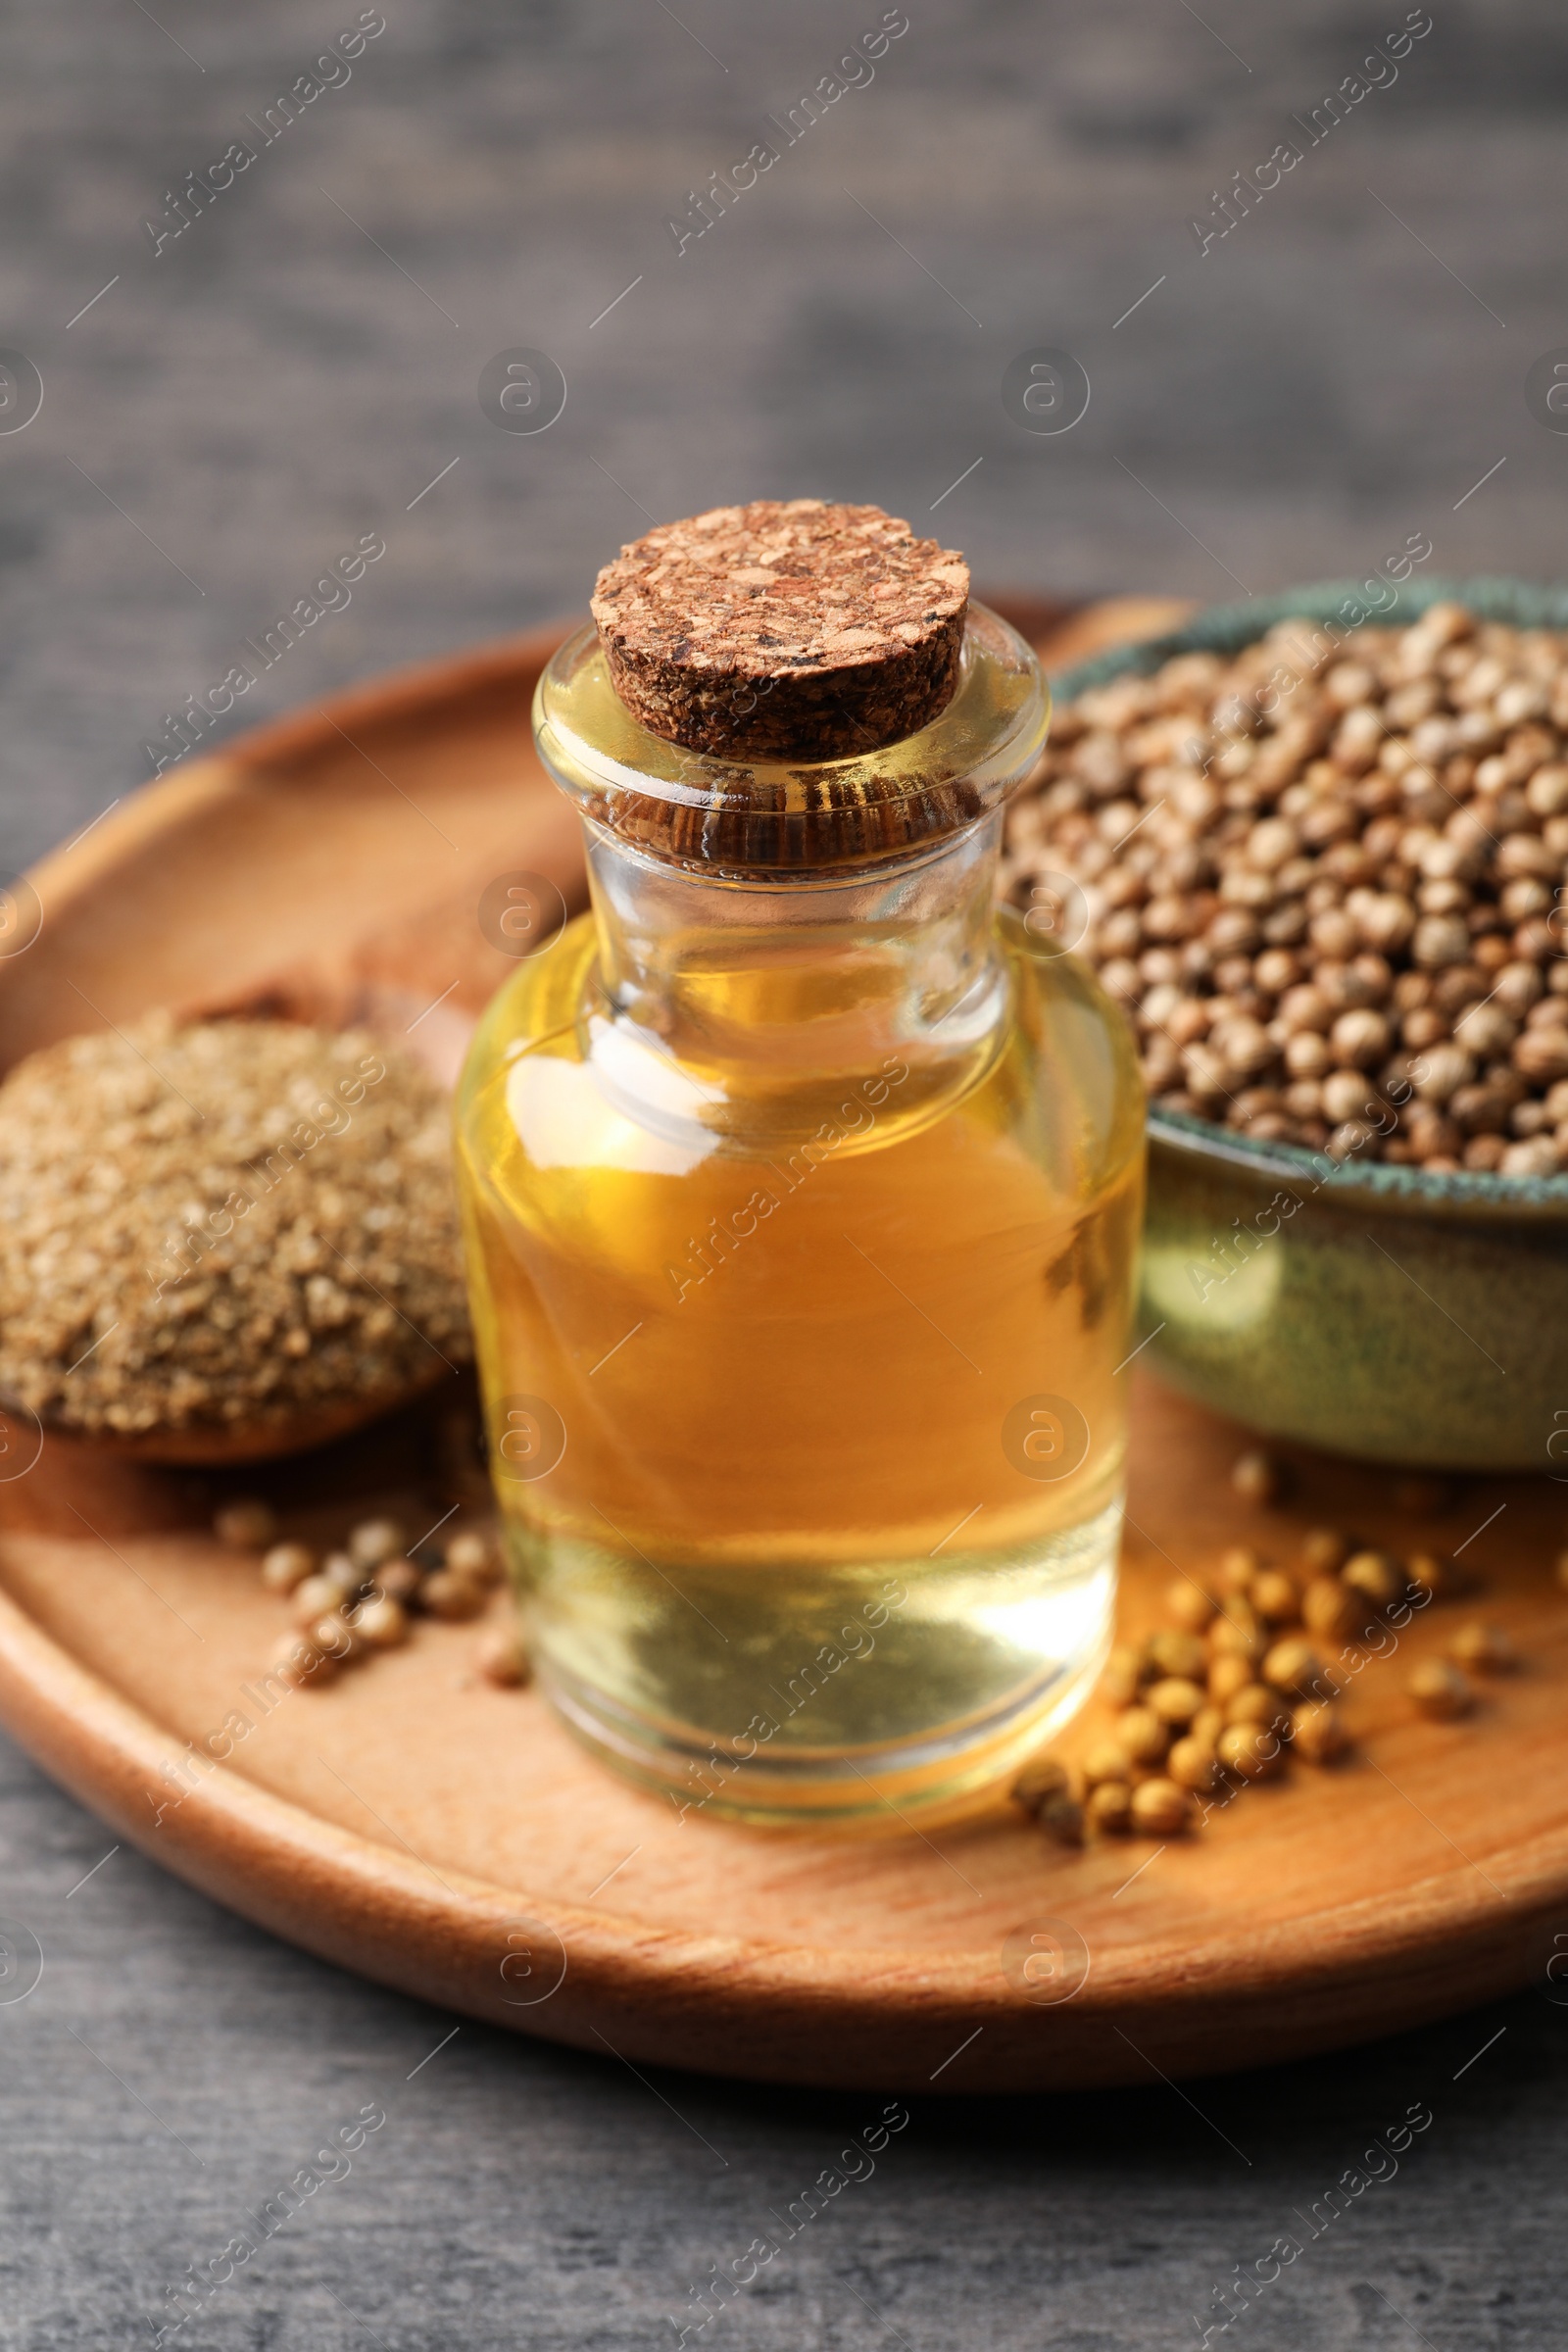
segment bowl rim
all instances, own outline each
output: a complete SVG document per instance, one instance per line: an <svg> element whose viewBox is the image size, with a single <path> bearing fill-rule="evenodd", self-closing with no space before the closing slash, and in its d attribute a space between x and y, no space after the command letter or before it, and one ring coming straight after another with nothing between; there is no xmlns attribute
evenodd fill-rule
<svg viewBox="0 0 1568 2352"><path fill-rule="evenodd" d="M1128 672L1149 675L1173 657L1195 651L1235 654L1281 621L1296 617L1342 626L1348 636L1361 625L1388 625L1396 609L1410 618L1439 602L1462 603L1481 618L1519 627L1568 630L1568 589L1500 574L1392 582L1380 574L1376 581L1329 580L1204 609L1174 630L1108 650L1069 668L1052 680L1056 705ZM1214 1123L1150 1106L1150 1139L1192 1158L1206 1158L1320 1192L1335 1203L1441 1214L1465 1209L1482 1216L1568 1217L1568 1171L1552 1176L1507 1176L1486 1171L1442 1172L1377 1162L1337 1162L1302 1146L1247 1139Z"/></svg>

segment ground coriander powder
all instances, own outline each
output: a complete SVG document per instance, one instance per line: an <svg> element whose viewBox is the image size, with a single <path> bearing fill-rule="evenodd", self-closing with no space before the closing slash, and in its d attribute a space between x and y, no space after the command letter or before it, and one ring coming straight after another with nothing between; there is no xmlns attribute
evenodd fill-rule
<svg viewBox="0 0 1568 2352"><path fill-rule="evenodd" d="M125 1029L64 1040L26 1058L0 1088L0 1394L66 1431L123 1436L278 1427L348 1403L410 1394L469 1355L445 1097L425 1071L365 1031L333 1033L270 1019L187 1022L155 1012Z"/></svg>

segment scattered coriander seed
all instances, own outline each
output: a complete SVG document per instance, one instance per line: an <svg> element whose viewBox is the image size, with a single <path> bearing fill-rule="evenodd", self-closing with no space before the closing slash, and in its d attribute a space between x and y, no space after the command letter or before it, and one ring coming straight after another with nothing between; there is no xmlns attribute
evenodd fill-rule
<svg viewBox="0 0 1568 2352"><path fill-rule="evenodd" d="M1189 1728L1188 1737L1212 1749L1220 1733L1225 1726L1223 1708L1209 1701L1194 1718Z"/></svg>
<svg viewBox="0 0 1568 2352"><path fill-rule="evenodd" d="M1250 1597L1259 1616L1274 1627L1294 1624L1299 1619L1301 1592L1293 1578L1279 1570L1263 1570L1253 1580Z"/></svg>
<svg viewBox="0 0 1568 2352"><path fill-rule="evenodd" d="M419 1595L421 1607L432 1616L453 1622L470 1619L481 1613L486 1604L487 1594L467 1579L443 1570L435 1572L424 1579Z"/></svg>
<svg viewBox="0 0 1568 2352"><path fill-rule="evenodd" d="M315 1571L318 1555L307 1545L292 1541L274 1544L265 1553L261 1568L261 1580L268 1590L285 1595L293 1592L300 1582Z"/></svg>
<svg viewBox="0 0 1568 2352"><path fill-rule="evenodd" d="M1132 1790L1131 1811L1134 1828L1151 1835L1164 1837L1176 1835L1188 1828L1193 1817L1189 1793L1174 1781L1166 1778L1154 1778L1141 1784Z"/></svg>
<svg viewBox="0 0 1568 2352"><path fill-rule="evenodd" d="M365 1585L367 1572L348 1551L334 1550L324 1557L318 1573L336 1588L341 1598L356 1594Z"/></svg>
<svg viewBox="0 0 1568 2352"><path fill-rule="evenodd" d="M1175 1678L1191 1681L1200 1681L1205 1672L1207 1653L1203 1640L1186 1631L1166 1629L1153 1634L1146 1644L1145 1655L1149 1667L1157 1678Z"/></svg>
<svg viewBox="0 0 1568 2352"><path fill-rule="evenodd" d="M400 1557L385 1561L377 1567L371 1580L371 1589L374 1593L396 1601L406 1607L417 1599L424 1580L421 1572L412 1560Z"/></svg>
<svg viewBox="0 0 1568 2352"><path fill-rule="evenodd" d="M309 1638L324 1654L345 1665L360 1654L362 1646L341 1609L334 1609L325 1613L304 1629Z"/></svg>
<svg viewBox="0 0 1568 2352"><path fill-rule="evenodd" d="M1012 1783L1010 1793L1014 1802L1032 1817L1048 1801L1070 1793L1070 1779L1066 1768L1054 1756L1042 1754L1031 1758L1022 1768ZM516 1639L513 1628L495 1628L482 1637L480 1647L506 1638Z"/></svg>
<svg viewBox="0 0 1568 2352"><path fill-rule="evenodd" d="M405 1549L405 1530L390 1516L361 1521L350 1532L346 1549L352 1561L364 1576Z"/></svg>
<svg viewBox="0 0 1568 2352"><path fill-rule="evenodd" d="M520 1632L515 1626L496 1626L481 1635L475 1649L475 1661L479 1672L486 1679L501 1688L517 1688L526 1685L532 1677L531 1661ZM1049 1801L1054 1802L1067 1792L1063 1775L1063 1785Z"/></svg>
<svg viewBox="0 0 1568 2352"><path fill-rule="evenodd" d="M1242 1688L1226 1702L1224 1710L1227 1728L1238 1725L1281 1728L1289 1719L1289 1710L1280 1693L1266 1685L1253 1682Z"/></svg>
<svg viewBox="0 0 1568 2352"><path fill-rule="evenodd" d="M401 1645L409 1640L410 1628L407 1612L399 1601L383 1593L372 1593L352 1611L349 1622L355 1635L371 1649L387 1649Z"/></svg>
<svg viewBox="0 0 1568 2352"><path fill-rule="evenodd" d="M1042 1804L1035 1816L1036 1822L1043 1833L1061 1844L1080 1847L1085 1841L1085 1816L1083 1806L1070 1795L1060 1794L1049 1798Z"/></svg>
<svg viewBox="0 0 1568 2352"><path fill-rule="evenodd" d="M1207 1685L1210 1701L1222 1710L1237 1692L1251 1684L1254 1679L1252 1663L1250 1659L1231 1653L1222 1653L1214 1658L1209 1667Z"/></svg>
<svg viewBox="0 0 1568 2352"><path fill-rule="evenodd" d="M1467 1581L1463 1570L1453 1561L1443 1555L1423 1553L1414 1556L1405 1564L1409 1585L1427 1600L1452 1597L1466 1589Z"/></svg>
<svg viewBox="0 0 1568 2352"><path fill-rule="evenodd" d="M1301 1614L1303 1623L1309 1632L1325 1640L1348 1641L1361 1626L1364 1610L1355 1595L1335 1578L1320 1576L1307 1586L1302 1595Z"/></svg>
<svg viewBox="0 0 1568 2352"><path fill-rule="evenodd" d="M1432 1720L1454 1721L1469 1712L1474 1702L1474 1694L1468 1679L1458 1667L1440 1660L1430 1660L1416 1667L1407 1680L1407 1691L1422 1714Z"/></svg>
<svg viewBox="0 0 1568 2352"><path fill-rule="evenodd" d="M1132 1825L1132 1790L1126 1782L1111 1782L1099 1783L1086 1798L1084 1810L1088 1826L1098 1834L1115 1836L1126 1834Z"/></svg>
<svg viewBox="0 0 1568 2352"><path fill-rule="evenodd" d="M317 1572L302 1580L290 1596L296 1622L307 1627L338 1607L344 1596L343 1589L337 1581Z"/></svg>
<svg viewBox="0 0 1568 2352"><path fill-rule="evenodd" d="M446 1547L444 1565L449 1572L466 1576L483 1589L491 1589L503 1582L504 1568L491 1538L477 1531L464 1531L454 1536Z"/></svg>
<svg viewBox="0 0 1568 2352"><path fill-rule="evenodd" d="M1237 1724L1226 1727L1220 1736L1216 1752L1220 1765L1250 1782L1274 1777L1283 1769L1284 1753L1282 1743L1277 1734L1258 1725Z"/></svg>
<svg viewBox="0 0 1568 2352"><path fill-rule="evenodd" d="M1505 1633L1477 1619L1457 1629L1447 1642L1448 1656L1457 1666L1485 1674L1512 1673L1519 1664L1518 1650Z"/></svg>
<svg viewBox="0 0 1568 2352"><path fill-rule="evenodd" d="M1334 1760L1346 1751L1348 1741L1339 1710L1332 1702L1318 1702L1298 1707L1292 1719L1291 1740L1293 1748L1310 1763L1320 1764Z"/></svg>
<svg viewBox="0 0 1568 2352"><path fill-rule="evenodd" d="M1185 1729L1205 1703L1205 1690L1197 1681L1171 1675L1152 1685L1144 1696L1144 1705L1167 1727Z"/></svg>
<svg viewBox="0 0 1568 2352"><path fill-rule="evenodd" d="M1243 1453L1234 1464L1231 1473L1231 1486L1242 1498L1255 1504L1266 1505L1277 1499L1283 1489L1283 1477L1280 1465L1272 1456L1260 1449L1252 1449Z"/></svg>
<svg viewBox="0 0 1568 2352"><path fill-rule="evenodd" d="M1132 1767L1128 1754L1118 1742L1102 1740L1085 1757L1081 1768L1084 1785L1091 1789L1104 1782L1123 1782L1130 1779Z"/></svg>
<svg viewBox="0 0 1568 2352"><path fill-rule="evenodd" d="M1304 1563L1317 1576L1332 1575L1342 1567L1352 1548L1348 1539L1337 1530L1317 1529L1308 1532L1301 1544L1301 1556Z"/></svg>
<svg viewBox="0 0 1568 2352"><path fill-rule="evenodd" d="M232 1548L262 1550L275 1542L278 1530L275 1513L268 1503L256 1496L233 1499L220 1508L214 1518L214 1531L220 1542Z"/></svg>
<svg viewBox="0 0 1568 2352"><path fill-rule="evenodd" d="M1166 1612L1180 1630L1200 1634L1207 1627L1215 1612L1216 1604L1212 1595L1200 1585L1187 1577L1179 1577L1167 1588L1164 1598Z"/></svg>
<svg viewBox="0 0 1568 2352"><path fill-rule="evenodd" d="M1121 1644L1111 1650L1102 1681L1102 1688L1106 1697L1113 1705L1128 1705L1135 1699L1143 1677L1143 1654L1140 1648Z"/></svg>
<svg viewBox="0 0 1568 2352"><path fill-rule="evenodd" d="M1299 1637L1290 1637L1273 1644L1262 1662L1263 1682L1276 1690L1293 1695L1305 1696L1311 1693L1323 1671L1317 1655L1309 1642Z"/></svg>
<svg viewBox="0 0 1568 2352"><path fill-rule="evenodd" d="M1125 1710L1119 1717L1115 1729L1115 1740L1133 1764L1151 1769L1162 1762L1169 1744L1169 1733L1165 1724L1146 1706L1136 1706Z"/></svg>
<svg viewBox="0 0 1568 2352"><path fill-rule="evenodd" d="M324 1688L335 1676L339 1662L302 1631L280 1645L273 1655L272 1670L292 1688L302 1690Z"/></svg>
<svg viewBox="0 0 1568 2352"><path fill-rule="evenodd" d="M1219 1567L1220 1583L1229 1593L1249 1594L1253 1580L1263 1567L1261 1556L1252 1545L1236 1545L1228 1548L1221 1556Z"/></svg>
<svg viewBox="0 0 1568 2352"><path fill-rule="evenodd" d="M1386 1553L1368 1549L1355 1553L1341 1570L1342 1583L1378 1609L1386 1608L1403 1596L1406 1583L1403 1573Z"/></svg>
<svg viewBox="0 0 1568 2352"><path fill-rule="evenodd" d="M1214 1786L1218 1771L1218 1762L1213 1744L1208 1740L1190 1735L1174 1743L1166 1762L1168 1776L1181 1787L1196 1791L1206 1791Z"/></svg>
<svg viewBox="0 0 1568 2352"><path fill-rule="evenodd" d="M1210 1632L1210 1655L1214 1659L1230 1655L1254 1664L1261 1658L1266 1643L1263 1631L1249 1604L1233 1599L1215 1620Z"/></svg>

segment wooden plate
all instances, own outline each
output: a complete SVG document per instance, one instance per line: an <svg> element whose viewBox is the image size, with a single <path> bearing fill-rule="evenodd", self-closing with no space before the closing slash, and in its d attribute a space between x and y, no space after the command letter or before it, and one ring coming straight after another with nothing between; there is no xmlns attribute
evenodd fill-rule
<svg viewBox="0 0 1568 2352"><path fill-rule="evenodd" d="M1240 1434L1150 1385L1138 1389L1125 1621L1152 1623L1162 1584L1239 1539L1289 1561L1304 1526L1328 1519L1394 1545L1457 1548L1485 1574L1485 1613L1510 1631L1529 1661L1459 1727L1416 1721L1401 1690L1409 1662L1440 1650L1453 1612L1416 1619L1394 1657L1368 1663L1347 1704L1357 1751L1345 1766L1245 1792L1193 1839L1058 1850L1002 1812L961 1829L855 1841L749 1833L643 1796L588 1762L534 1693L498 1692L474 1677L471 1627L425 1626L413 1645L308 1694L263 1683L284 1611L205 1531L220 1485L55 1439L0 1456L0 1716L33 1755L124 1838L250 1918L347 1967L490 2021L623 2056L760 2079L939 2090L1024 2089L1176 2076L1306 2052L1428 2019L1525 1982L1555 1922L1568 1931L1568 1602L1550 1577L1564 1513L1550 1483L1469 1484L1429 1523L1400 1522L1386 1475L1299 1457L1294 1500L1250 1512L1227 1484ZM28 952L0 964L0 1044L7 1063L46 1040L166 1003L199 1009L248 1004L402 1030L445 1070L507 961L479 935L477 899L495 875L526 868L581 899L575 818L545 783L527 743L527 698L553 633L344 698L174 773L37 870L43 926ZM306 1531L375 1503L414 1508L433 1484L439 1405L246 1477ZM1170 625L1170 606L1121 607L1107 634ZM1076 616L1069 658L1094 650L1095 615Z"/></svg>

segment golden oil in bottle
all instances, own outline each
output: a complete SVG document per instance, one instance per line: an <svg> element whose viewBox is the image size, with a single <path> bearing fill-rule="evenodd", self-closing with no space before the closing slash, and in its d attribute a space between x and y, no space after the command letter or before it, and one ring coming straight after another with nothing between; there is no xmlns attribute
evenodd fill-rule
<svg viewBox="0 0 1568 2352"><path fill-rule="evenodd" d="M1111 1620L1123 1477L1123 1383L1143 1179L1143 1103L1128 1032L1087 970L992 905L1003 799L1038 757L1048 707L1031 652L995 616L971 607L958 690L944 714L908 742L834 767L834 806L924 810L889 852L866 854L863 826L819 813L809 864L778 856L801 809L801 769L737 768L652 737L618 704L592 630L561 650L542 683L536 719L545 761L584 811L594 907L519 967L488 1010L470 1053L459 1105L460 1170L495 1484L538 1673L564 1716L601 1754L686 1811L893 1826L969 1805L1076 1706L1102 1661ZM726 849L711 870L666 850L661 818L698 808Z"/></svg>

